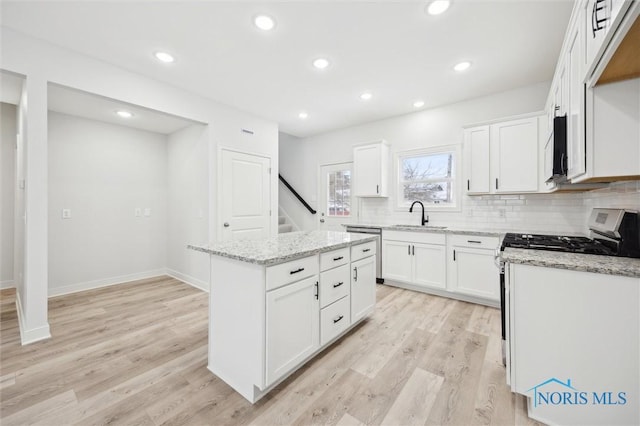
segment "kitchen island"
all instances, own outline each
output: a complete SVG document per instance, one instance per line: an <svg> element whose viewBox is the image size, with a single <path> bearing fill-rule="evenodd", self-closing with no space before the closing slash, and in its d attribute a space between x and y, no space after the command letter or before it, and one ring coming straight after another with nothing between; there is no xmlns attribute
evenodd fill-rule
<svg viewBox="0 0 640 426"><path fill-rule="evenodd" d="M375 304L375 266L376 248L375 237L330 231L313 231L282 234L265 240L225 242L209 245L192 245L188 247L211 255L211 271L208 368L253 404L293 372L364 319L373 311Z"/></svg>

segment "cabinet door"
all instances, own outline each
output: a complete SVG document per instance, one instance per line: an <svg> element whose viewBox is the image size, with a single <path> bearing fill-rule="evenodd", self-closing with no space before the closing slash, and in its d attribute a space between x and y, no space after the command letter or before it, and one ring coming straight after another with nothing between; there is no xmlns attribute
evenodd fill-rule
<svg viewBox="0 0 640 426"><path fill-rule="evenodd" d="M577 24L569 34L569 41L566 59L567 87L567 140L568 168L567 177L571 179L585 173L586 169L584 119L585 121L585 90L584 79L585 59L584 50L585 43L582 25Z"/></svg>
<svg viewBox="0 0 640 426"><path fill-rule="evenodd" d="M417 285L421 285L446 289L446 251L445 246L424 244L412 244L413 270L413 283Z"/></svg>
<svg viewBox="0 0 640 426"><path fill-rule="evenodd" d="M352 274L351 281L351 319L352 323L356 322L372 311L375 305L376 279L376 257L372 256L361 260L351 263Z"/></svg>
<svg viewBox="0 0 640 426"><path fill-rule="evenodd" d="M319 348L319 315L318 280L316 276L267 292L266 303L266 385L269 386L300 363Z"/></svg>
<svg viewBox="0 0 640 426"><path fill-rule="evenodd" d="M387 240L383 240L382 257L382 270L383 278L394 281L409 282L411 281L412 269L412 259L410 255L410 247L411 243L403 241Z"/></svg>
<svg viewBox="0 0 640 426"><path fill-rule="evenodd" d="M382 148L381 144L373 144L354 148L354 178L355 196L362 196L366 197L373 196L381 196L381 174Z"/></svg>
<svg viewBox="0 0 640 426"><path fill-rule="evenodd" d="M526 118L492 125L490 131L491 145L492 183L494 192L502 193L534 192L538 190L538 117Z"/></svg>
<svg viewBox="0 0 640 426"><path fill-rule="evenodd" d="M466 187L467 193L471 194L490 193L490 171L489 167L490 161L489 148L490 150L489 126L480 126L474 128L466 129L464 136L464 150L466 178Z"/></svg>
<svg viewBox="0 0 640 426"><path fill-rule="evenodd" d="M450 255L450 277L451 289L456 292L478 297L498 302L500 298L499 271L498 267L495 262L495 249L489 249L453 246Z"/></svg>

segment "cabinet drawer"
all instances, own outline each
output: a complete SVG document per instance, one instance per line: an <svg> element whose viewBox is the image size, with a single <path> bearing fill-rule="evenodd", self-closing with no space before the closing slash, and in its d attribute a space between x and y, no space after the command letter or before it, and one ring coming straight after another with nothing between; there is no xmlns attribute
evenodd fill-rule
<svg viewBox="0 0 640 426"><path fill-rule="evenodd" d="M363 258L371 256L376 254L376 241L372 241L363 244L359 244L351 247L351 262L354 262Z"/></svg>
<svg viewBox="0 0 640 426"><path fill-rule="evenodd" d="M463 235L449 235L449 241L451 245L467 247L471 247L489 249L497 249L499 246L499 238L494 236Z"/></svg>
<svg viewBox="0 0 640 426"><path fill-rule="evenodd" d="M341 299L321 310L320 327L320 333L321 337L320 342L321 346L326 344L346 329L350 323L350 300L349 296L346 296Z"/></svg>
<svg viewBox="0 0 640 426"><path fill-rule="evenodd" d="M296 281L318 274L319 270L318 259L318 255L298 259L277 265L266 268L266 290L271 290Z"/></svg>
<svg viewBox="0 0 640 426"><path fill-rule="evenodd" d="M383 233L383 240L387 240L402 241L410 243L438 244L443 245L446 243L446 234L443 232L439 233L435 232L413 231L385 231Z"/></svg>
<svg viewBox="0 0 640 426"><path fill-rule="evenodd" d="M323 271L343 265L350 263L350 250L348 246L344 248L325 253L320 255L320 270Z"/></svg>
<svg viewBox="0 0 640 426"><path fill-rule="evenodd" d="M344 265L321 273L320 278L320 302L322 308L349 294L350 280L349 269L349 265Z"/></svg>

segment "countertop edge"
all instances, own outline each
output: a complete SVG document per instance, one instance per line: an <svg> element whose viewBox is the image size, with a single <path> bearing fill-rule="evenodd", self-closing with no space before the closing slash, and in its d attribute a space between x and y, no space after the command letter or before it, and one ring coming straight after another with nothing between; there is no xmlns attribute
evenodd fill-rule
<svg viewBox="0 0 640 426"><path fill-rule="evenodd" d="M434 233L451 234L471 235L484 236L489 236L501 238L505 234L512 231L475 230L448 228L450 227L440 228L430 228L426 225L424 228L416 227L409 225L405 226L399 225L360 224L342 224L342 226L346 228L348 226L359 228L376 228L388 231L413 232L425 233L426 232Z"/></svg>

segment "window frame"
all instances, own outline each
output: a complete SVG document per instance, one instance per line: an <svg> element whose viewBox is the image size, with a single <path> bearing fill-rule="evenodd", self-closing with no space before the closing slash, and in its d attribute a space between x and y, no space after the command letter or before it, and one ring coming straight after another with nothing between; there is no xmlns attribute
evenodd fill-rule
<svg viewBox="0 0 640 426"><path fill-rule="evenodd" d="M396 194L395 207L396 211L404 211L408 210L410 206L410 202L405 202L404 197L404 182L402 179L402 163L404 159L415 157L452 153L453 159L453 172L451 176L453 203L425 203L425 209L443 211L461 211L461 191L462 165L461 148L460 144L448 144L419 149L396 152L395 157L395 184Z"/></svg>

